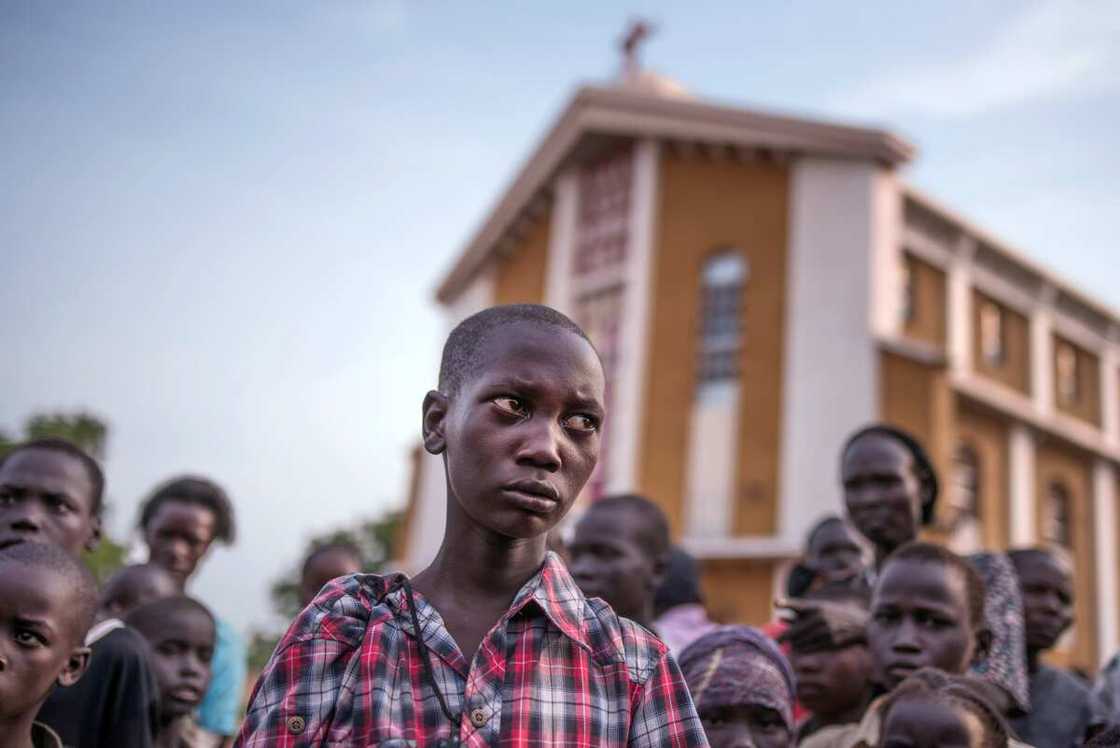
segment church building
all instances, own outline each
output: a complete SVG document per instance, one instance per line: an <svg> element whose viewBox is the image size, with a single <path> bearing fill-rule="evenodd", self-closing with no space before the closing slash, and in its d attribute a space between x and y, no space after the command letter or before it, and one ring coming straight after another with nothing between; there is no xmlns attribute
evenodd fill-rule
<svg viewBox="0 0 1120 748"><path fill-rule="evenodd" d="M847 434L880 419L912 431L932 453L943 487L936 526L928 534L960 551L1045 544L1065 548L1076 569L1077 625L1057 659L1091 670L1120 644L1117 554L1120 445L1120 317L960 215L908 185L900 172L916 156L913 145L892 132L784 116L705 101L653 73L631 69L616 85L579 88L459 254L436 291L449 329L464 317L490 305L532 301L560 309L584 327L602 355L608 378L608 415L600 463L580 502L615 492L638 492L655 500L670 518L674 538L701 561L707 603L719 621L763 624L810 527L825 514L843 514L838 459ZM413 573L432 559L442 537L445 490L441 460L417 451L399 559Z"/></svg>

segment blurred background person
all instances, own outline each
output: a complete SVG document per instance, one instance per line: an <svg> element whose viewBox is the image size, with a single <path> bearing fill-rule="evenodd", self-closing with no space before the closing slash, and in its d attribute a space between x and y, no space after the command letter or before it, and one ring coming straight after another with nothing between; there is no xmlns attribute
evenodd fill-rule
<svg viewBox="0 0 1120 748"><path fill-rule="evenodd" d="M697 567L695 560L689 553L679 546L674 546L670 552L666 573L654 596L654 629L677 657L685 647L697 638L716 628L717 624L710 620L703 599Z"/></svg>
<svg viewBox="0 0 1120 748"><path fill-rule="evenodd" d="M770 638L760 630L747 626L720 626L695 640L680 654L680 666L712 748L786 748L795 744L792 709L795 696L795 677L789 662Z"/></svg>
<svg viewBox="0 0 1120 748"><path fill-rule="evenodd" d="M662 510L647 498L632 494L606 496L592 503L576 525L569 548L571 574L586 597L598 597L606 601L618 615L628 618L648 628L654 625L654 596L661 583L667 566L670 549L668 523Z"/></svg>
<svg viewBox="0 0 1120 748"><path fill-rule="evenodd" d="M326 583L336 578L362 572L362 562L361 551L354 545L347 543L331 543L317 547L308 554L301 569L299 592L301 606L306 607L314 598Z"/></svg>
<svg viewBox="0 0 1120 748"><path fill-rule="evenodd" d="M1012 550L1008 553L1017 573L1023 601L1026 641L1026 667L1029 674L1030 712L1012 721L1012 725L1022 739L1035 745L1062 748L1080 745L1092 720L1089 686L1065 670L1044 664L1041 660L1042 654L1053 648L1073 623L1074 597L1071 569L1065 559L1051 551L1033 548Z"/></svg>
<svg viewBox="0 0 1120 748"><path fill-rule="evenodd" d="M179 592L185 594L189 582L215 541L232 545L236 532L233 506L224 490L210 479L196 476L184 476L171 479L157 487L142 504L139 525L149 552L149 562L167 570L176 581ZM247 666L245 644L232 627L216 615L216 641L211 666L210 682L199 708L199 725L222 742L231 740L238 727Z"/></svg>
<svg viewBox="0 0 1120 748"><path fill-rule="evenodd" d="M145 604L166 597L174 596L179 593L179 588L175 580L164 568L154 564L136 564L122 567L110 577L102 587L99 598L99 615L101 620L122 619L132 610Z"/></svg>

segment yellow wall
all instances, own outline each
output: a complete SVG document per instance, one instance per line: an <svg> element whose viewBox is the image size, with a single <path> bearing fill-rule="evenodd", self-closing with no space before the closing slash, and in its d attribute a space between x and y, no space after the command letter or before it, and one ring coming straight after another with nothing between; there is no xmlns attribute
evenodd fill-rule
<svg viewBox="0 0 1120 748"><path fill-rule="evenodd" d="M1075 610L1076 632L1075 640L1068 650L1054 653L1054 661L1079 666L1092 672L1096 666L1096 597L1094 579L1094 528L1092 482L1092 463L1089 457L1053 439L1040 441L1036 454L1036 518L1040 531L1043 526L1044 509L1048 488L1053 481L1062 481L1071 496L1075 575Z"/></svg>
<svg viewBox="0 0 1120 748"><path fill-rule="evenodd" d="M974 369L980 375L1009 387L1025 395L1030 395L1030 340L1028 320L1022 315L974 289L972 319L973 339L972 354ZM1004 353L1004 359L998 363L989 362L983 355L981 340L981 307L988 303L992 303L1002 309Z"/></svg>
<svg viewBox="0 0 1120 748"><path fill-rule="evenodd" d="M733 531L740 534L771 534L775 528L780 436L780 420L788 216L788 170L779 164L722 162L664 152L660 168L660 186L655 241L651 318L639 481L641 490L664 507L676 534L682 530L690 415L694 399L702 265L708 255L727 248L741 249L749 261L749 279L745 290L740 443Z"/></svg>
<svg viewBox="0 0 1120 748"><path fill-rule="evenodd" d="M550 220L547 210L543 215L537 217L510 254L497 260L494 304L531 303L543 303L545 291Z"/></svg>
<svg viewBox="0 0 1120 748"><path fill-rule="evenodd" d="M706 605L713 620L723 623L738 623L758 626L768 622L772 616L771 602L774 592L775 561L760 559L709 559L701 562L701 580Z"/></svg>
<svg viewBox="0 0 1120 748"><path fill-rule="evenodd" d="M1053 341L1054 359L1052 363L1054 386L1054 403L1057 410L1097 426L1101 424L1100 401L1100 366L1098 357L1092 353L1055 334ZM1064 345L1070 345L1077 353L1078 396L1073 403L1064 402L1061 396L1058 369L1058 361L1057 350Z"/></svg>
<svg viewBox="0 0 1120 748"><path fill-rule="evenodd" d="M903 258L908 270L912 275L914 287L913 310L909 318L904 320L903 329L905 335L910 338L943 348L946 340L946 281L944 272L934 266L907 253Z"/></svg>
<svg viewBox="0 0 1120 748"><path fill-rule="evenodd" d="M944 367L927 365L884 350L880 358L880 414L884 421L910 432L926 449L940 477L950 475L952 453L955 446L955 398L949 387Z"/></svg>
<svg viewBox="0 0 1120 748"><path fill-rule="evenodd" d="M975 452L979 461L979 491L983 546L988 549L1007 549L1010 523L1008 425L1002 418L965 403L959 403L956 417L957 441L971 447ZM951 474L945 474L942 481L944 490L950 490Z"/></svg>

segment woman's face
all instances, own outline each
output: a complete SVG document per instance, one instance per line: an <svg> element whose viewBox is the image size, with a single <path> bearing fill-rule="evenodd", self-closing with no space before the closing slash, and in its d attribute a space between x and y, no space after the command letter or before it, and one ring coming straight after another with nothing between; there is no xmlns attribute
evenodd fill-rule
<svg viewBox="0 0 1120 748"><path fill-rule="evenodd" d="M787 748L793 745L792 734L779 713L772 708L755 704L741 704L741 705L699 708L699 715L710 745L714 748Z"/></svg>
<svg viewBox="0 0 1120 748"><path fill-rule="evenodd" d="M849 518L858 531L876 547L881 557L917 537L921 513L921 483L915 474L912 455L896 440L882 434L872 433L862 437L850 445L844 456L842 468L842 479L845 502Z"/></svg>

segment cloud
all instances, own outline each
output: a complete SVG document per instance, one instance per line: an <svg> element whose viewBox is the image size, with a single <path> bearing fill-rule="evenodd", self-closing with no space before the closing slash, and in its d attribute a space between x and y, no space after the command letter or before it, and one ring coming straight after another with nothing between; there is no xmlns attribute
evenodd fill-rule
<svg viewBox="0 0 1120 748"><path fill-rule="evenodd" d="M1029 101L1113 90L1120 84L1120 3L1104 0L1073 1L1047 0L1030 5L997 32L987 45L956 58L896 70L865 82L833 98L832 107L861 114L915 113L944 118L957 118L995 111Z"/></svg>

